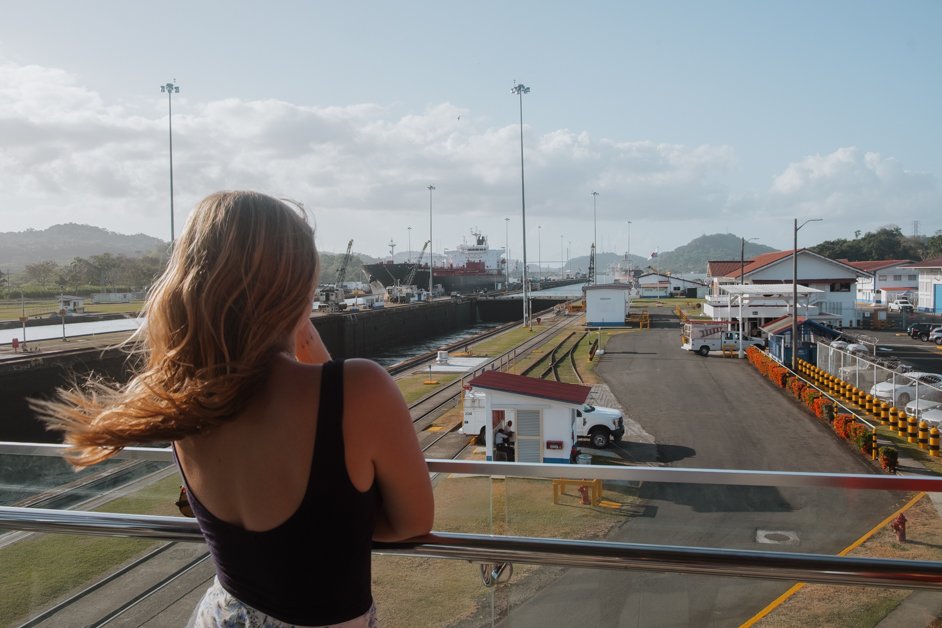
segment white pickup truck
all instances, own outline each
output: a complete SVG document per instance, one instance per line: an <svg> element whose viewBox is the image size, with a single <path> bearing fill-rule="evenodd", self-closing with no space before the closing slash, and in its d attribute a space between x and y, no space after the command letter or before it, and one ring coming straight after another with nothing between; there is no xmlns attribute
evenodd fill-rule
<svg viewBox="0 0 942 628"><path fill-rule="evenodd" d="M623 414L616 409L586 404L580 409L575 409L574 426L576 438L590 439L593 447L600 448L607 447L612 439L619 442L625 433ZM463 434L476 437L479 444L483 444L485 436L485 407L484 394L470 390L465 392L463 424L459 431ZM503 412L506 420L513 420L513 409L497 410Z"/></svg>
<svg viewBox="0 0 942 628"><path fill-rule="evenodd" d="M727 330L727 321L688 321L684 323L682 338L682 349L689 351L694 351L703 356L707 356L710 351L718 351L728 346L733 350L738 350L739 344L739 332ZM750 346L764 346L765 340L758 338L743 336L742 345L744 349Z"/></svg>

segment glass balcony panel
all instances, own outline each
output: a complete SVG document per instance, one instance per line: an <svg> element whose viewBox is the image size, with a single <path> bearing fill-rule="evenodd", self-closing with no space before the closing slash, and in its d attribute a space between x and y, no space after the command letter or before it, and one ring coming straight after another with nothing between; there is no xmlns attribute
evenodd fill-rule
<svg viewBox="0 0 942 628"><path fill-rule="evenodd" d="M29 622L36 626L80 626L97 625L119 613L121 625L141 625L155 619L159 625L184 625L213 575L212 565L206 558L205 545L200 543L169 543L136 538L11 532L0 536L0 626L17 626Z"/></svg>
<svg viewBox="0 0 942 628"><path fill-rule="evenodd" d="M0 453L0 505L6 506L88 510L142 514L174 515L179 513L176 506L181 480L173 463L169 461L113 459L76 472L60 455L28 455Z"/></svg>

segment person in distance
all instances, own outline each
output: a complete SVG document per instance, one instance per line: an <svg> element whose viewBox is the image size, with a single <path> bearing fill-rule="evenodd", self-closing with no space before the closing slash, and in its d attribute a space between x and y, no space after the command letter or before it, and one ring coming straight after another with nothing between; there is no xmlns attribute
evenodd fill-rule
<svg viewBox="0 0 942 628"><path fill-rule="evenodd" d="M146 321L137 335L143 353L141 366L127 385L114 386L99 380L61 391L55 400L33 401L33 407L50 428L63 431L70 462L80 468L105 460L130 444L171 442L191 504L215 563L217 577L194 612L191 626L251 625L371 626L377 618L371 592L371 540L396 541L429 533L435 508L428 472L402 395L385 370L366 359L332 360L309 319L319 264L313 233L302 208L256 192L219 192L204 199L192 212L172 252L168 267L149 293L144 313Z"/></svg>

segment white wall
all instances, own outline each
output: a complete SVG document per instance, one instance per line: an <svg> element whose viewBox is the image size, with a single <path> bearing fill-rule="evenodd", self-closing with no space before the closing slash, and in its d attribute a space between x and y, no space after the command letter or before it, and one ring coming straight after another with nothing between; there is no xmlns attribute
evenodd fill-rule
<svg viewBox="0 0 942 628"><path fill-rule="evenodd" d="M857 300L863 303L874 304L886 304L891 302L904 291L896 289L883 292L885 288L905 288L915 294L918 289L918 273L917 269L900 266L894 266L876 271L872 276L858 278L858 287Z"/></svg>
<svg viewBox="0 0 942 628"><path fill-rule="evenodd" d="M624 325L628 307L629 290L622 288L616 288L608 289L602 287L586 290L586 324L590 326L597 325Z"/></svg>
<svg viewBox="0 0 942 628"><path fill-rule="evenodd" d="M934 286L942 282L942 269L918 269L919 277L918 286L917 307L919 311L933 312L935 307L934 300Z"/></svg>
<svg viewBox="0 0 942 628"><path fill-rule="evenodd" d="M820 312L841 315L841 325L847 327L859 327L859 317L856 309L857 293L857 279L862 273L835 262L799 252L797 275L798 282L824 291L813 299L811 303L816 303ZM793 277L792 270L792 258L790 256L748 275L747 281L751 283L775 282L790 283ZM831 291L831 282L850 282L849 292ZM826 282L816 282L815 279L830 280ZM799 295L799 300L803 302L803 298Z"/></svg>
<svg viewBox="0 0 942 628"><path fill-rule="evenodd" d="M542 411L542 439L543 462L568 463L574 441L573 410L583 406L560 402L499 391L474 388L476 392L484 393L487 398L486 405L486 417L490 417L492 410L505 410L505 420L512 420L516 428L516 410L521 409L533 410L537 409ZM546 441L562 441L562 450L546 450ZM493 450L493 436L489 430L487 437L487 455L491 458Z"/></svg>

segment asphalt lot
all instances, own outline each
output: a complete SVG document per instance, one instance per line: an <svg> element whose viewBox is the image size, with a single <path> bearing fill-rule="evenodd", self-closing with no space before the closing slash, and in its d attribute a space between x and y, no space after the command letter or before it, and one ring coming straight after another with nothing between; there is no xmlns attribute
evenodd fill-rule
<svg viewBox="0 0 942 628"><path fill-rule="evenodd" d="M855 331L845 330L848 335L865 339L869 337L878 341L875 347L875 354L877 358L886 359L894 358L913 367L915 371L938 373L942 374L942 349L933 343L910 338L902 331L877 331L865 330Z"/></svg>
<svg viewBox="0 0 942 628"><path fill-rule="evenodd" d="M656 439L656 447L636 448L670 467L849 473L873 473L877 471L832 434L830 429L761 377L746 360L729 359L713 354L706 358L680 349L679 324L673 328L658 328L611 337L598 370L630 417ZM612 540L655 544L837 554L878 523L900 503L903 496L887 492L647 483L640 490L646 506L611 535ZM511 614L505 625L667 626L688 625L738 626L784 592L792 583L747 579L580 570L572 570Z"/></svg>

